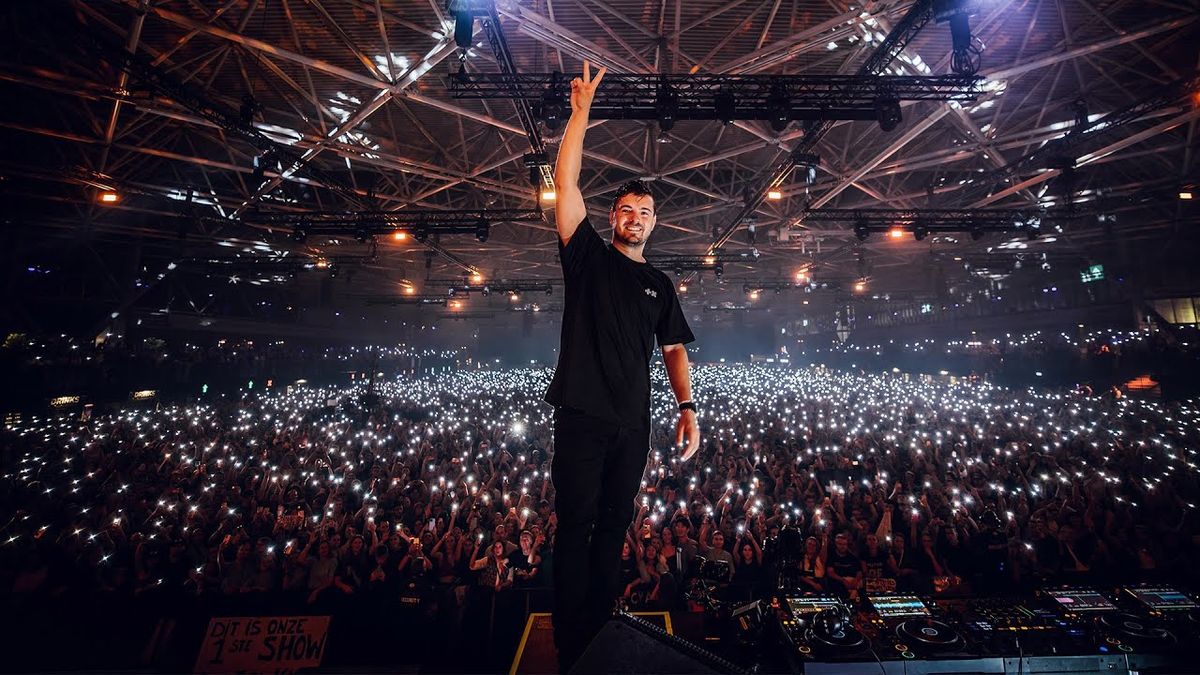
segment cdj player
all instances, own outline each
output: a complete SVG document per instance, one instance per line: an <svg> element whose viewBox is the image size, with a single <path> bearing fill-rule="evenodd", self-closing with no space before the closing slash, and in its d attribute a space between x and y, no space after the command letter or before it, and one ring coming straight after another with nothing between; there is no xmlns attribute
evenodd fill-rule
<svg viewBox="0 0 1200 675"><path fill-rule="evenodd" d="M777 598L773 604L784 639L796 658L803 661L826 659L838 661L850 661L873 657L867 654L871 646L852 621L853 614L850 609L841 599L831 595L790 595ZM839 621L831 621L829 617L836 617Z"/></svg>
<svg viewBox="0 0 1200 675"><path fill-rule="evenodd" d="M915 595L907 594L876 594L868 596L869 611L863 611L864 629L869 635L881 658L907 660L937 658L941 659L974 658L979 650L964 651L967 644L963 633L952 619L944 615L938 607Z"/></svg>
<svg viewBox="0 0 1200 675"><path fill-rule="evenodd" d="M1186 672L1191 654L1200 646L1200 604L1193 597L1167 586L1132 586L1113 593L1085 587L1048 588L1031 597L932 599L912 594L867 594L860 607L833 595L784 594L773 599L772 606L784 659L794 672L861 674L975 673L1154 672Z"/></svg>
<svg viewBox="0 0 1200 675"><path fill-rule="evenodd" d="M1121 657L1130 669L1160 668L1179 663L1180 641L1170 622L1164 619L1164 612L1174 605L1178 627L1187 630L1188 599L1173 588L1158 587L1131 587L1119 595L1105 593L1092 588L1068 587L1047 589L1041 593L1059 613L1061 630L1051 653ZM1117 599L1124 596L1119 604Z"/></svg>
<svg viewBox="0 0 1200 675"><path fill-rule="evenodd" d="M1200 603L1193 597L1173 587L1164 585L1139 585L1122 588L1118 598L1131 610L1122 615L1120 629L1133 635L1129 643L1152 651L1161 649L1162 645L1172 646L1177 654L1193 656L1200 647Z"/></svg>

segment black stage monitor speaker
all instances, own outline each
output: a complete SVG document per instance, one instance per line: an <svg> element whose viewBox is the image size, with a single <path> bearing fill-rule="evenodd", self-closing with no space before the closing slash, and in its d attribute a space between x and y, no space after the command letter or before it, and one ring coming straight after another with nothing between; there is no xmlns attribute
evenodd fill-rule
<svg viewBox="0 0 1200 675"><path fill-rule="evenodd" d="M728 673L746 673L744 669L658 627L637 617L622 613L607 623L593 640L570 671L570 675L600 675L614 673L703 674Z"/></svg>

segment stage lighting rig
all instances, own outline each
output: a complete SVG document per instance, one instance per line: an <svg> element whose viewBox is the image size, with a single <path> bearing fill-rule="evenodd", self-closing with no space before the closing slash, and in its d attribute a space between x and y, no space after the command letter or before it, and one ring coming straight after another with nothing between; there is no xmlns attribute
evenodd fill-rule
<svg viewBox="0 0 1200 675"><path fill-rule="evenodd" d="M227 256L198 256L181 260L178 266L186 270L202 271L206 274L241 279L256 285L263 283L285 281L299 273L316 270L326 272L332 277L341 269L353 269L373 260L370 256L309 257L304 255L270 256L231 255Z"/></svg>
<svg viewBox="0 0 1200 675"><path fill-rule="evenodd" d="M747 192L753 196L724 227L718 226L709 250L716 250L729 241L741 223L761 206L769 187L780 186L797 164L797 159L812 152L825 134L833 127L830 119L815 119L805 122L803 138L797 142L792 151L778 160L755 178ZM879 82L879 78L933 17L933 0L915 0L901 19L895 23L889 33L858 69L854 76L862 80ZM875 95L868 100L868 106L873 114ZM972 83L978 83L978 79L968 78Z"/></svg>
<svg viewBox="0 0 1200 675"><path fill-rule="evenodd" d="M757 291L761 292L768 291L779 294L783 291L802 289L806 292L810 292L814 288L818 289L829 288L828 284L820 284L809 281L801 283L792 279L782 278L777 279L765 280L743 283L743 292L750 293Z"/></svg>
<svg viewBox="0 0 1200 675"><path fill-rule="evenodd" d="M425 283L428 288L445 287L449 297L479 293L485 296L489 296L494 293L511 297L515 295L519 299L524 293L544 292L548 297L553 295L553 282L545 279L509 279L493 280L485 282L481 279L477 281L472 281L468 279L429 279Z"/></svg>
<svg viewBox="0 0 1200 675"><path fill-rule="evenodd" d="M951 30L952 44L951 70L955 73L965 75L972 75L979 72L982 50L972 35L969 23L969 16L977 12L980 2L976 0L934 0L933 5L934 18L938 22L948 22Z"/></svg>
<svg viewBox="0 0 1200 675"><path fill-rule="evenodd" d="M792 120L875 120L893 128L900 120L900 101L956 101L963 105L979 98L981 78L972 76L790 75L652 74L624 74L608 73L593 102L590 117L596 119L658 120L668 131L678 120L757 120L769 122L774 130L781 133ZM560 72L542 74L475 73L447 78L447 87L456 99L513 99L533 107L534 114L555 130L568 113L569 82Z"/></svg>
<svg viewBox="0 0 1200 675"><path fill-rule="evenodd" d="M405 295L397 297L383 297L367 298L365 304L369 306L407 306L411 305L422 306L428 305L445 306L449 303L449 298L445 296L427 295Z"/></svg>
<svg viewBox="0 0 1200 675"><path fill-rule="evenodd" d="M276 226L291 226L308 234L322 234L334 236L353 236L361 242L365 242L379 235L393 235L398 232L411 234L417 242L425 242L431 234L473 234L482 242L487 240L491 225L498 222L544 222L544 215L540 209L472 209L462 210L403 209L394 211L343 211L247 213L243 220L248 223Z"/></svg>
<svg viewBox="0 0 1200 675"><path fill-rule="evenodd" d="M508 46L494 0L448 0L447 9L455 18L455 38L460 50L460 59L465 59L471 44L475 17L479 19L505 84L502 88L513 102L518 118L525 133L533 156L541 158L538 176L540 180L537 196L555 193L553 174L545 160L546 148L537 125L538 116L542 117L551 131L556 131L569 114L569 81L563 86L561 75L551 81L552 86L538 92L538 96L530 98L521 96L514 79L517 75L517 67ZM464 66L449 81L467 87L473 79ZM526 165L531 166L527 155Z"/></svg>
<svg viewBox="0 0 1200 675"><path fill-rule="evenodd" d="M691 255L657 254L645 255L646 259L660 269L673 269L679 276L685 271L701 271L712 270L719 280L723 278L726 264L746 264L753 263L759 256L758 250L752 249L748 252L736 253L717 252L713 254L703 255Z"/></svg>
<svg viewBox="0 0 1200 675"><path fill-rule="evenodd" d="M1081 217L1080 215L1036 209L1025 210L1013 209L813 209L805 212L805 221L854 223L853 234L863 242L874 232L892 233L897 229L911 231L918 242L932 233L953 232L969 232L976 241L987 232L1024 232L1031 240L1040 234L1043 221L1047 219L1064 220Z"/></svg>

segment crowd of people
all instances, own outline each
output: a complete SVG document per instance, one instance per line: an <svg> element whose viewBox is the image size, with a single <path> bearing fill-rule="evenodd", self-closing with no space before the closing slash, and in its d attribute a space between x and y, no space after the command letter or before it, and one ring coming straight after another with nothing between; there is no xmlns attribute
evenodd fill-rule
<svg viewBox="0 0 1200 675"><path fill-rule="evenodd" d="M166 397L176 398L264 386L268 380L287 382L304 379L323 384L349 381L350 375L387 374L449 368L464 365L469 356L464 348L424 347L401 343L383 346L320 346L292 340L220 339L181 341L111 334L102 341L81 341L68 335L40 336L12 333L0 347L0 370L10 375L0 385L0 409L34 409L51 398L77 394L89 402L106 403L127 401L132 391L153 390Z"/></svg>
<svg viewBox="0 0 1200 675"><path fill-rule="evenodd" d="M1172 326L1170 330L1156 329L1122 330L1079 327L1070 331L1035 331L982 335L972 333L952 338L938 338L869 340L854 338L834 343L800 337L787 348L793 364L823 364L838 368L903 371L964 376L975 375L1009 387L1059 387L1075 384L1090 386L1094 392L1108 391L1142 375L1160 384L1163 397L1188 398L1198 395L1196 374L1200 374L1200 334L1195 326Z"/></svg>
<svg viewBox="0 0 1200 675"><path fill-rule="evenodd" d="M354 388L272 388L204 402L162 403L80 421L77 414L6 419L0 495L11 517L0 526L0 583L14 598L89 592L141 599L278 597L299 611L333 611L377 601L406 602L465 621L479 620L470 603L510 602L525 590L549 588L557 523L551 477L552 410L540 400L551 372L545 369L464 370L378 384L379 403L360 408ZM1186 579L1196 563L1200 485L1196 451L1200 414L1190 402L1166 403L1003 388L980 382L950 383L902 374L728 364L692 368L704 444L696 459L683 465L671 443L675 414L661 367L656 365L652 444L622 560L625 603L632 608L686 609L688 589L723 560L732 577L718 583L721 598L747 598L779 586L856 596L889 588L930 593L989 592L1074 580Z"/></svg>

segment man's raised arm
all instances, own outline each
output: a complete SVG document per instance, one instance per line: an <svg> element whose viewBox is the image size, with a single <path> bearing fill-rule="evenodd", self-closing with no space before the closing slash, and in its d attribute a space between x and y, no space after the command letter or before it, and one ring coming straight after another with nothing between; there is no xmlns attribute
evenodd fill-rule
<svg viewBox="0 0 1200 675"><path fill-rule="evenodd" d="M566 126L559 150L554 176L556 193L555 212L557 230L561 243L565 246L586 214L586 207L578 184L583 150L583 141L589 120L590 109L595 91L607 70L602 66L593 79L591 75L590 62L584 60L582 78L574 78L571 83L571 101L572 113Z"/></svg>

